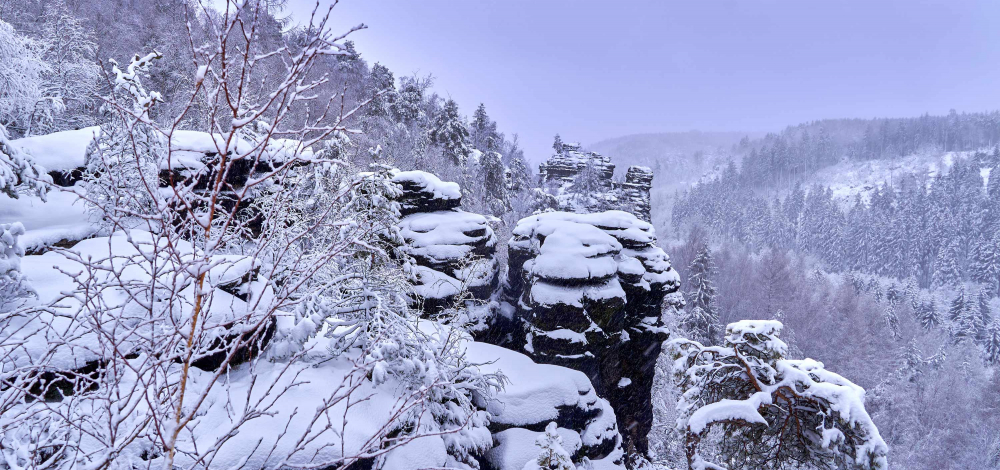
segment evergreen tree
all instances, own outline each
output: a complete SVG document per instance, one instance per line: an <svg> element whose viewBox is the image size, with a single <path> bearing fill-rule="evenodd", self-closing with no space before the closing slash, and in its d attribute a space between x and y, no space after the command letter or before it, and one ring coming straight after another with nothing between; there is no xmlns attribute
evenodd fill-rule
<svg viewBox="0 0 1000 470"><path fill-rule="evenodd" d="M989 328L986 336L984 349L986 361L991 364L1000 364L1000 323L995 322Z"/></svg>
<svg viewBox="0 0 1000 470"><path fill-rule="evenodd" d="M506 212L509 208L509 199L505 173L505 169L502 163L500 153L492 150L487 150L482 156L480 160L479 171L479 181L482 185L484 202L492 215L499 216Z"/></svg>
<svg viewBox="0 0 1000 470"><path fill-rule="evenodd" d="M455 165L464 166L471 152L469 145L469 132L458 111L457 103L449 98L436 118L434 124L429 133L431 143L441 147L445 156Z"/></svg>
<svg viewBox="0 0 1000 470"><path fill-rule="evenodd" d="M951 322L956 324L960 322L965 315L967 309L966 302L966 292L964 287L962 287L956 297L951 302L948 312L948 318Z"/></svg>
<svg viewBox="0 0 1000 470"><path fill-rule="evenodd" d="M978 293L976 307L970 316L973 329L975 333L975 337L977 341L984 341L987 336L989 327L993 322L993 318L989 302L990 297L987 293L985 288Z"/></svg>
<svg viewBox="0 0 1000 470"><path fill-rule="evenodd" d="M563 149L563 143L561 138L559 134L556 134L554 138L553 148L556 154L562 153Z"/></svg>
<svg viewBox="0 0 1000 470"><path fill-rule="evenodd" d="M699 341L709 344L717 344L721 339L722 330L715 304L716 290L712 279L715 275L716 269L710 250L706 244L697 253L689 268L689 284L687 308L681 319L680 326L687 334Z"/></svg>
<svg viewBox="0 0 1000 470"><path fill-rule="evenodd" d="M395 79L392 72L386 67L378 63L374 63L370 72L369 79L366 83L366 94L372 99L366 109L366 115L379 118L389 118L393 104L396 100Z"/></svg>
<svg viewBox="0 0 1000 470"><path fill-rule="evenodd" d="M1000 294L1000 258L1000 234L995 234L990 238L980 235L973 246L970 263L970 277L973 281L985 284L988 292L993 295Z"/></svg>
<svg viewBox="0 0 1000 470"><path fill-rule="evenodd" d="M496 123L490 119L486 112L485 105L480 103L474 114L470 127L471 144L475 148L485 152L492 150L497 150L500 140L497 129Z"/></svg>
<svg viewBox="0 0 1000 470"><path fill-rule="evenodd" d="M424 118L424 113L422 106L424 99L424 91L429 84L412 77L402 77L400 81L400 89L395 100L390 106L391 110L397 121L401 122L407 125L415 124Z"/></svg>
<svg viewBox="0 0 1000 470"><path fill-rule="evenodd" d="M959 241L956 237L949 244L941 246L934 264L935 268L933 276L934 285L939 287L956 286L962 281L962 276L959 262L960 254L960 248Z"/></svg>
<svg viewBox="0 0 1000 470"><path fill-rule="evenodd" d="M937 308L935 300L934 301L933 296L929 302L922 303L918 315L918 319L922 327L926 330L930 330L940 326L940 319L937 312Z"/></svg>
<svg viewBox="0 0 1000 470"><path fill-rule="evenodd" d="M527 462L523 470L576 470L576 467L567 451L562 447L562 439L557 432L557 427L555 422L550 422L546 427L543 434L537 437L536 441L536 445L539 449L538 456L534 459Z"/></svg>

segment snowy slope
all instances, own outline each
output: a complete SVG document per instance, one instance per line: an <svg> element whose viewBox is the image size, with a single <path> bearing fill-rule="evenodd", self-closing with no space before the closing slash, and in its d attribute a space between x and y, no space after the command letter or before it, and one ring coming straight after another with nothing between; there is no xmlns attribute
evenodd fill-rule
<svg viewBox="0 0 1000 470"><path fill-rule="evenodd" d="M976 152L934 152L910 155L902 158L864 161L842 161L835 165L820 170L803 181L803 186L807 187L817 184L828 187L833 191L835 198L852 200L856 195L860 195L866 199L874 189L883 184L896 184L903 175L914 174L931 178L951 167L956 158L970 158ZM988 175L988 169L984 168L981 172L985 179Z"/></svg>

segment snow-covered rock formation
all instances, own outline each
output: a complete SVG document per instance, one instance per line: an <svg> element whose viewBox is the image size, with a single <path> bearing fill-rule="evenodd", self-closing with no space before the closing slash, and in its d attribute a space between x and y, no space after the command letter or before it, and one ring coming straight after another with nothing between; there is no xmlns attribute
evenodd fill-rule
<svg viewBox="0 0 1000 470"><path fill-rule="evenodd" d="M436 313L460 300L487 301L497 289L499 280L496 256L496 237L487 217L457 209L461 203L461 190L457 183L442 181L432 174L421 171L399 172L392 180L402 188L400 230L405 242L403 251L417 262L414 274L414 292L417 302L425 313Z"/></svg>
<svg viewBox="0 0 1000 470"><path fill-rule="evenodd" d="M563 143L558 146L556 153L539 166L539 174L542 182L556 199L556 208L563 211L580 212L598 212L610 209L618 209L630 212L645 221L650 222L650 190L652 186L653 172L647 167L631 165L626 172L624 181L617 181L613 179L615 167L610 158L595 152L584 152L578 143Z"/></svg>
<svg viewBox="0 0 1000 470"><path fill-rule="evenodd" d="M286 464L301 465L359 452L381 432L380 423L392 423L401 412L399 380L375 382L356 369L357 354L347 353L332 360L291 362L262 360L246 363L270 346L270 333L247 349L243 359L229 363L230 371L216 378L211 355L198 360L189 372L195 392L207 394L202 410L180 439L185 443L221 443L213 453L213 467L252 466L258 468L276 464L284 454L293 456ZM467 456L483 470L519 470L539 452L534 440L553 421L573 462L600 470L623 470L624 455L614 411L582 372L534 362L525 355L493 345L473 341L463 333L427 320L418 326L432 338L457 335L457 346L464 351L467 367L478 367L482 374L504 374L506 386L478 404L473 421L456 432L432 433L375 458L359 461L357 467L408 470L443 467L472 470ZM29 317L10 316L0 323L0 344L9 345L1 357L0 393L17 386L46 399L48 406L70 410L65 419L74 420L104 397L79 377L100 377L115 359L137 369L150 355L121 351L111 358L87 316L72 312L85 309L73 296L80 257L121 264L122 283L150 277L150 258L156 259L156 239L144 232L134 231L128 236L122 234L85 240L66 250L21 258L26 279L36 296L28 299L34 306L54 305ZM205 281L213 299L202 320L220 341L231 341L238 332L230 323L236 316L253 315L247 305L255 298L269 294L265 282L251 281L255 268L247 257L223 255L214 261ZM122 459L156 466L163 456L143 437L124 447ZM101 314L120 316L135 310L131 297L111 288L99 297L110 308ZM136 400L120 425L136 429L150 412L145 400ZM365 399L332 401L329 394L350 380L363 380L357 394ZM243 417L232 411L257 406L262 399L269 411L253 417L252 424L231 432ZM155 333L155 322L140 328L122 329L121 345L129 345L129 337ZM4 408L12 416L37 412L39 407L29 401ZM325 351L331 339L316 335L305 346L312 351ZM82 451L100 453L104 442L96 438L80 443ZM100 381L101 386L129 388L133 381ZM46 373L35 374L29 365L44 360ZM188 321L189 310L181 310L177 320ZM179 464L190 465L189 455L178 456ZM174 361L165 361L166 366L179 367ZM318 416L326 426L315 424ZM16 373L21 366L27 375ZM187 296L191 288L180 289Z"/></svg>
<svg viewBox="0 0 1000 470"><path fill-rule="evenodd" d="M677 292L681 282L664 251L655 245L655 233L652 225L623 210L589 214L551 212L525 218L518 223L509 242L509 266L507 282L507 296L523 334L513 342L540 362L561 365L582 371L592 379L599 395L608 399L616 411L620 428L626 431L632 445L643 452L647 449L646 436L652 423L650 394L654 373L653 368L660 351L660 344L666 337L661 318L661 306L665 296Z"/></svg>
<svg viewBox="0 0 1000 470"><path fill-rule="evenodd" d="M509 382L487 407L491 415L490 429L493 433L494 447L484 455L480 462L483 470L521 470L527 462L538 455L535 439L543 433L548 423L555 422L564 446L576 464L588 460L596 470L623 468L623 452L614 412L608 401L600 397L589 379L582 372L552 365L537 364L525 355L500 347L478 342L467 344L466 357L470 362L484 364L479 367L486 373L499 371L505 374Z"/></svg>

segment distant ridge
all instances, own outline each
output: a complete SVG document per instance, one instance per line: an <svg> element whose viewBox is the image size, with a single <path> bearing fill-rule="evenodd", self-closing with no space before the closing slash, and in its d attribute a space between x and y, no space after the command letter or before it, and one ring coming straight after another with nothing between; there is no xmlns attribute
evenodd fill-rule
<svg viewBox="0 0 1000 470"><path fill-rule="evenodd" d="M613 158L620 168L626 168L630 165L644 165L654 169L667 167L674 173L698 174L706 168L710 168L720 160L724 160L734 145L738 144L741 139L748 136L752 139L761 137L764 133L730 131L718 132L691 130L682 132L647 133L627 135L600 141L586 146L588 150L595 151Z"/></svg>

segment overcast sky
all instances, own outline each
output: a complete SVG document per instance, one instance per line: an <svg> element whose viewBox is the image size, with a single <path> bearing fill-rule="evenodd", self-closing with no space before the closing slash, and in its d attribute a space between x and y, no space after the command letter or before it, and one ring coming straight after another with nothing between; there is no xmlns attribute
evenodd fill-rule
<svg viewBox="0 0 1000 470"><path fill-rule="evenodd" d="M626 134L692 130L776 130L790 124L821 118L908 116L1000 108L1000 1L853 0L849 1L738 1L506 0L502 1L420 0L342 0L335 12L338 27L364 22L370 28L352 37L368 63L381 62L397 75L434 74L437 93L454 98L468 116L481 101L504 132L519 134L530 159L537 160L549 154L552 136L559 132L565 140L589 143ZM315 0L290 0L288 9L296 20L315 5Z"/></svg>

